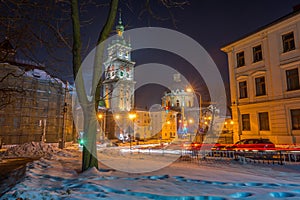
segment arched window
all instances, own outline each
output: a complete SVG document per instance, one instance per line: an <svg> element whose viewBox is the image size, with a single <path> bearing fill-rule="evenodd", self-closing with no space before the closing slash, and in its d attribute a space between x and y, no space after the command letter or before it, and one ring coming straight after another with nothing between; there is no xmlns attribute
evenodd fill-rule
<svg viewBox="0 0 300 200"><path fill-rule="evenodd" d="M176 106L179 107L180 107L180 101L178 100L176 100Z"/></svg>

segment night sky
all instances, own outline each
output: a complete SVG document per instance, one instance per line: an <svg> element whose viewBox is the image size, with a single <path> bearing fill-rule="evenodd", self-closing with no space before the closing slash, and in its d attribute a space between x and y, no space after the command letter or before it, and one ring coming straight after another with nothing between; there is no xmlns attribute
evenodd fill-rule
<svg viewBox="0 0 300 200"><path fill-rule="evenodd" d="M184 5L183 8L174 8L168 9L160 4L158 0L150 0L150 5L153 12L158 18L162 19L169 18L171 13L176 21L156 19L147 12L141 13L145 0L120 0L120 8L122 12L122 18L126 30L141 27L160 27L172 29L188 35L205 48L215 62L221 73L226 87L229 88L227 60L226 54L219 49L229 43L236 40L277 19L292 12L294 6L300 4L300 0L243 0L188 0L189 5ZM194 72L189 63L180 57L169 52L164 52L159 50L147 49L132 52L132 60L136 62L136 66L147 63L151 63L155 62L167 65L179 71L193 86L195 90L203 95L205 101L209 101L208 93L200 75ZM108 6L98 6L91 5L81 11L81 20L86 21L92 20L86 25L82 26L83 54L83 59L96 43L100 31L104 24L108 11ZM160 104L164 92L166 88L153 84L147 85L136 91L135 95L137 107L148 107L155 103ZM54 64L48 65L47 71L59 77L59 78L73 82L72 71L72 60L71 53L59 53L63 50L57 50L59 55L63 55L65 63ZM46 65L49 57L46 53L37 48ZM3 37L8 30L2 30L0 36ZM71 30L71 23L66 23L69 25L67 29ZM65 8L70 7L66 3ZM0 17L5 12L1 12ZM37 26L37 30L42 29ZM130 38L132 42L135 38Z"/></svg>
<svg viewBox="0 0 300 200"><path fill-rule="evenodd" d="M220 50L221 47L240 38L273 21L293 11L293 6L300 4L300 0L283 0L279 1L267 0L254 0L248 1L228 0L224 1L218 0L191 0L189 5L183 7L184 9L175 8L171 10L176 19L176 26L170 21L158 21L145 14L141 19L137 19L137 15L129 12L124 5L121 6L123 13L123 21L131 28L146 26L155 26L173 29L183 33L191 37L202 45L214 60L222 75L226 87L229 87L228 67L226 54ZM208 95L200 75L191 70L192 68L185 60L178 58L178 56L169 53L152 50L144 50L140 52L133 52L133 58L137 65L150 62L159 62L170 66L176 69L181 73L194 85L194 89L204 95L204 101L209 101ZM160 99L166 89L153 84L143 87L144 91L136 90L136 103L138 107L149 106L155 103L160 103ZM166 10L162 7L157 6L156 12L164 16L168 16Z"/></svg>

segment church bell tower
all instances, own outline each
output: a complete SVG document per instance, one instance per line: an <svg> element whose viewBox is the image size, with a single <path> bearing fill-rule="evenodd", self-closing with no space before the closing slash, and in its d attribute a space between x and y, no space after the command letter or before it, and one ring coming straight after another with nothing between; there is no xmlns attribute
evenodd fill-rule
<svg viewBox="0 0 300 200"><path fill-rule="evenodd" d="M134 67L135 63L131 59L131 46L130 42L125 40L123 33L124 33L124 27L122 21L121 14L120 12L118 23L116 27L117 37L109 44L107 49L108 55L107 59L104 63L105 71L105 78L103 84L103 90L105 102L107 108L114 112L118 112L129 111L134 107L134 88L135 84L134 77Z"/></svg>

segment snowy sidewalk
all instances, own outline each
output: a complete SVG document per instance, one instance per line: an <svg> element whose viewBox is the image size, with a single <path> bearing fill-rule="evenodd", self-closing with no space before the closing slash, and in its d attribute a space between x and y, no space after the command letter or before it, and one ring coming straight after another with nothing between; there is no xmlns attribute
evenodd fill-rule
<svg viewBox="0 0 300 200"><path fill-rule="evenodd" d="M192 162L175 162L168 166L157 171L137 174L127 173L115 170L99 171L93 168L83 173L78 173L81 167L81 153L75 148L56 152L51 158L37 160L27 166L26 178L1 197L1 199L14 199L18 198L39 199L99 199L103 198L108 199L131 199L160 199L164 200L183 199L209 199L213 200L240 199L300 199L300 170L299 166L258 165L244 164L232 162L210 162L202 161L198 163Z"/></svg>

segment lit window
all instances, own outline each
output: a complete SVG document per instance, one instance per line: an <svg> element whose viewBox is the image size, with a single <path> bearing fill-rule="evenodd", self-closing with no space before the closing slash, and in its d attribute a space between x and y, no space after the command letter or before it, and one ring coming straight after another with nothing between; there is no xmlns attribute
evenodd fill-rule
<svg viewBox="0 0 300 200"><path fill-rule="evenodd" d="M239 96L240 99L245 98L247 98L247 82L245 81L241 81L243 82L239 82L239 92L240 98Z"/></svg>
<svg viewBox="0 0 300 200"><path fill-rule="evenodd" d="M282 35L283 48L283 52L286 52L291 51L295 49L295 45L294 36L293 32L289 32L291 33L288 33L284 35Z"/></svg>
<svg viewBox="0 0 300 200"><path fill-rule="evenodd" d="M237 63L237 67L240 67L245 65L244 51L243 53L243 51L236 54Z"/></svg>
<svg viewBox="0 0 300 200"><path fill-rule="evenodd" d="M286 74L287 88L288 91L293 90L295 90L300 89L299 78L298 68L294 68L296 69L286 70Z"/></svg>
<svg viewBox="0 0 300 200"><path fill-rule="evenodd" d="M257 77L259 78L255 78L256 90L256 96L259 96L266 95L265 79L265 77Z"/></svg>
<svg viewBox="0 0 300 200"><path fill-rule="evenodd" d="M270 130L269 125L269 121L268 112L261 112L263 113L259 113L259 129L262 130Z"/></svg>
<svg viewBox="0 0 300 200"><path fill-rule="evenodd" d="M292 130L300 130L300 109L295 109L291 110L292 128Z"/></svg>
<svg viewBox="0 0 300 200"><path fill-rule="evenodd" d="M262 60L262 49L261 45L259 45L254 47L253 48L253 61L254 63Z"/></svg>

